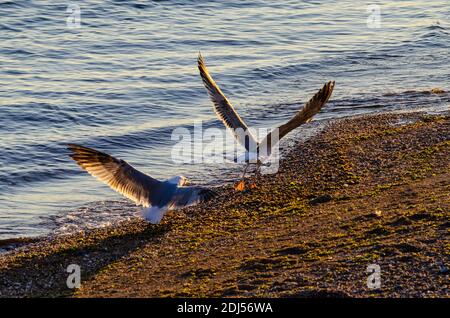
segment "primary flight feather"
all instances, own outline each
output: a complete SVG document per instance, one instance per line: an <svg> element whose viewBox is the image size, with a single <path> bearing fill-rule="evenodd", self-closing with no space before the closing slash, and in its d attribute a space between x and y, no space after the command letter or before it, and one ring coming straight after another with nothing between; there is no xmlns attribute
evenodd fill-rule
<svg viewBox="0 0 450 318"><path fill-rule="evenodd" d="M160 181L149 176L141 172L134 168L125 161L94 149L74 144L69 144L68 149L72 152L70 156L76 163L90 174L113 189L139 205L145 207L142 211L144 217L152 223L159 223L166 211L193 205L208 200L217 195L213 190L199 186L187 186L188 182L186 178L182 176L175 177L165 181Z"/></svg>

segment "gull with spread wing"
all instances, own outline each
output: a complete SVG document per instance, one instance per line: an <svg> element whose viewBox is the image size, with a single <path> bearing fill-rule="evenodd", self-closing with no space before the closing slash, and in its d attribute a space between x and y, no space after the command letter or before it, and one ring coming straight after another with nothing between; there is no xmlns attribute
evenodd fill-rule
<svg viewBox="0 0 450 318"><path fill-rule="evenodd" d="M253 137L245 123L236 111L233 106L210 75L201 54L199 52L198 61L198 68L204 84L213 103L214 110L219 118L228 129L232 130L233 134L237 140L246 150L245 159L246 165L243 172L241 180L236 186L236 190L242 191L245 187L245 174L250 164L256 161L257 167L256 172L258 173L263 159L261 155L263 152L260 150L265 147L265 154L266 158L270 156L273 147L272 142L272 135L278 133L278 138L277 142L294 129L305 123L311 121L313 116L318 113L327 102L331 96L335 85L334 81L327 82L288 122L276 128L276 131L270 132L260 143ZM253 183L252 187L256 186Z"/></svg>
<svg viewBox="0 0 450 318"><path fill-rule="evenodd" d="M216 195L216 191L200 186L190 186L187 178L180 176L174 177L165 181L160 181L149 176L137 170L123 160L115 158L105 153L86 147L69 143L68 149L72 151L71 157L80 166L90 174L116 191L133 201L138 205L143 206L142 213L145 219L154 224L159 223L162 218L167 211L194 205L198 203L207 201Z"/></svg>

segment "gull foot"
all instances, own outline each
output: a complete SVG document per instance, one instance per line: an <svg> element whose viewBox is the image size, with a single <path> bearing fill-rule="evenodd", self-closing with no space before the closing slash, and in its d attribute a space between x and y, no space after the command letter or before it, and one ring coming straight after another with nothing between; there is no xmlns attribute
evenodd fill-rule
<svg viewBox="0 0 450 318"><path fill-rule="evenodd" d="M241 181L234 185L235 190L241 192L245 190L245 182L246 181L242 180Z"/></svg>

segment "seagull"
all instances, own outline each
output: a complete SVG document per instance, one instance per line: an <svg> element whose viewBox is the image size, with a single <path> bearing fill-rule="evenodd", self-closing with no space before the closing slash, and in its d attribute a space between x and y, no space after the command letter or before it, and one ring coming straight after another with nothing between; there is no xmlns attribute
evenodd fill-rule
<svg viewBox="0 0 450 318"><path fill-rule="evenodd" d="M177 176L164 181L160 181L150 176L139 171L123 160L114 157L108 154L86 147L74 144L69 144L68 149L72 152L70 156L76 163L90 174L116 191L143 207L142 212L143 217L151 223L155 224L159 223L167 211L194 205L202 202L206 202L217 195L216 191L200 186L190 186L187 178L183 176Z"/></svg>
<svg viewBox="0 0 450 318"><path fill-rule="evenodd" d="M228 99L221 90L209 73L201 53L199 53L198 60L198 68L205 87L212 102L215 113L227 128L231 130L238 143L245 147L246 151L244 160L246 163L240 182L235 186L235 190L242 191L245 189L245 182L244 178L249 165L256 162L257 166L256 173L258 173L262 162L269 157L273 148L272 141L272 135L276 136L275 130L279 133L277 142L294 129L305 123L311 121L313 116L318 113L327 102L331 96L335 85L335 81L329 81L288 121L269 133L259 143L249 131L247 126ZM267 154L262 155L264 146ZM249 186L253 188L257 186L253 183Z"/></svg>

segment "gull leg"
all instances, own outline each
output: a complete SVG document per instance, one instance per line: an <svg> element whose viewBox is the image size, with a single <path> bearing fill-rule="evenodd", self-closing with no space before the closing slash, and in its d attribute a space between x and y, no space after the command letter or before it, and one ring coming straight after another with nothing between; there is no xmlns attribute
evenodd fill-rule
<svg viewBox="0 0 450 318"><path fill-rule="evenodd" d="M256 182L260 178L261 174L260 172L261 166L261 162L258 162L255 171L253 178L253 182L248 186L252 189L257 187Z"/></svg>
<svg viewBox="0 0 450 318"><path fill-rule="evenodd" d="M245 188L245 179L244 181L245 175L250 164L248 163L247 163L244 169L241 179L235 186L235 190L239 191L243 191Z"/></svg>
<svg viewBox="0 0 450 318"><path fill-rule="evenodd" d="M257 172L258 177L261 176L261 170L262 162L258 162L257 165L256 174Z"/></svg>

